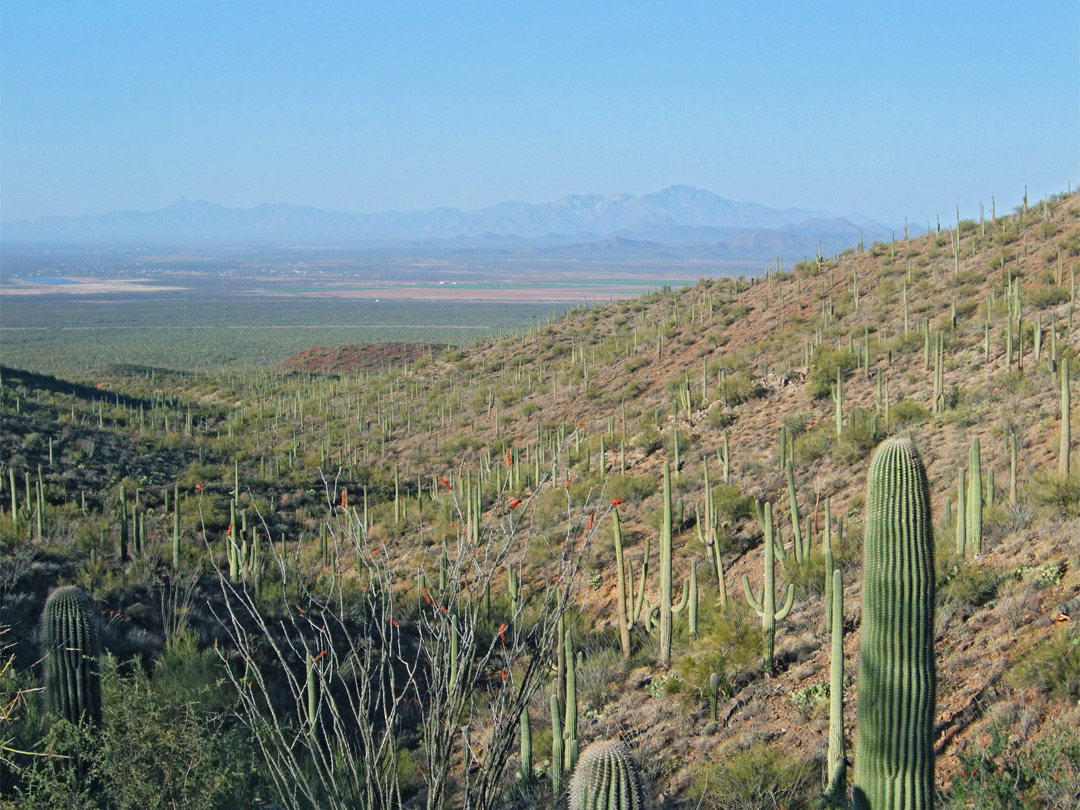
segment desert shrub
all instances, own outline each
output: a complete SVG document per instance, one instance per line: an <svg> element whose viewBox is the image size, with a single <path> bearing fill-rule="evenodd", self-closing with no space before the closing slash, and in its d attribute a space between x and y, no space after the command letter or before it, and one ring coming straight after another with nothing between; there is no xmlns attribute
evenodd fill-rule
<svg viewBox="0 0 1080 810"><path fill-rule="evenodd" d="M756 742L751 746L695 768L690 790L698 798L701 807L717 810L762 810L766 808L783 807L789 810L807 810L817 785L817 775L820 764L811 760L797 759L763 742Z"/></svg>
<svg viewBox="0 0 1080 810"><path fill-rule="evenodd" d="M1036 504L1063 517L1075 517L1080 516L1080 474L1075 474L1066 479L1061 478L1054 473L1036 475L1035 485L1031 490L1031 494Z"/></svg>
<svg viewBox="0 0 1080 810"><path fill-rule="evenodd" d="M796 437L793 444L793 450L794 460L800 465L807 465L823 457L830 451L835 433L835 424L829 420L821 423L813 429Z"/></svg>
<svg viewBox="0 0 1080 810"><path fill-rule="evenodd" d="M898 425L915 424L922 423L928 421L931 416L930 411L921 405L913 401L907 400L902 400L894 404L890 405L889 414L890 421Z"/></svg>
<svg viewBox="0 0 1080 810"><path fill-rule="evenodd" d="M606 495L613 499L621 499L633 504L639 504L658 490L658 481L653 476L626 476L614 473L608 480L606 487Z"/></svg>
<svg viewBox="0 0 1080 810"><path fill-rule="evenodd" d="M636 436L634 440L634 446L646 455L651 455L662 448L664 445L664 438L654 427L648 427Z"/></svg>
<svg viewBox="0 0 1080 810"><path fill-rule="evenodd" d="M973 564L956 560L952 554L938 554L942 561L938 566L937 585L937 598L939 603L954 602L974 608L982 607L994 599L1003 580L1002 575L991 567Z"/></svg>
<svg viewBox="0 0 1080 810"><path fill-rule="evenodd" d="M1062 808L1070 806L1080 794L1080 738L1070 732L1042 739L1029 748L1012 737L997 723L991 730L989 743L959 755L961 769L953 776L949 792L938 805L946 810L1018 810L1029 807Z"/></svg>
<svg viewBox="0 0 1080 810"><path fill-rule="evenodd" d="M725 519L732 522L751 516L754 511L753 499L742 492L737 486L730 484L720 484L713 489L713 502L722 523Z"/></svg>
<svg viewBox="0 0 1080 810"><path fill-rule="evenodd" d="M832 451L833 462L839 466L847 466L863 460L876 446L882 437L881 431L877 427L875 420L868 418L859 418L857 414L851 424L847 425L833 446Z"/></svg>
<svg viewBox="0 0 1080 810"><path fill-rule="evenodd" d="M1034 688L1050 697L1071 700L1080 699L1080 630L1073 623L1062 626L1052 635L1039 642L1029 651L1017 654L1015 662L1009 674L1009 679L1014 686L1021 688Z"/></svg>
<svg viewBox="0 0 1080 810"><path fill-rule="evenodd" d="M818 349L811 360L807 376L807 393L814 398L823 398L831 395L832 387L836 383L838 369L842 377L846 377L850 371L856 367L857 361L855 354L846 350L824 347Z"/></svg>
<svg viewBox="0 0 1080 810"><path fill-rule="evenodd" d="M1066 302L1070 300L1070 294L1068 289L1064 286L1048 286L1037 287L1026 294L1029 303L1039 309L1049 308Z"/></svg>
<svg viewBox="0 0 1080 810"><path fill-rule="evenodd" d="M730 407L749 400L762 396L764 390L758 382L752 379L746 371L739 371L725 375L724 379L716 386L715 395L724 405Z"/></svg>

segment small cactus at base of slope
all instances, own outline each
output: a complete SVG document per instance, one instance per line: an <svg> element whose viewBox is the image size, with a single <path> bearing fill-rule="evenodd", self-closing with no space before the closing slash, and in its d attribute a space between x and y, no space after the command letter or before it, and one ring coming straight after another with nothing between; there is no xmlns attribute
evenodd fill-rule
<svg viewBox="0 0 1080 810"><path fill-rule="evenodd" d="M573 774L570 785L568 810L644 810L647 801L641 771L626 745L619 741L597 741L585 749Z"/></svg>
<svg viewBox="0 0 1080 810"><path fill-rule="evenodd" d="M935 577L928 477L923 464L910 440L888 439L880 445L873 458L868 476L865 526L862 636L858 685L859 695L853 803L855 810L927 810L934 807L934 725L936 686L934 645Z"/></svg>
<svg viewBox="0 0 1080 810"><path fill-rule="evenodd" d="M46 602L42 620L45 696L46 705L50 713L76 724L85 721L99 725L102 717L101 681L98 666L100 644L96 620L87 595L76 586L56 588Z"/></svg>

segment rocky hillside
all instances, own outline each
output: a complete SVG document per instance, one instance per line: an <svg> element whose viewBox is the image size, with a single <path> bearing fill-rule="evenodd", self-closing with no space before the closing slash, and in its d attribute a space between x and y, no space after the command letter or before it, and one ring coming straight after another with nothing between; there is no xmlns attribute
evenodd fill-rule
<svg viewBox="0 0 1080 810"><path fill-rule="evenodd" d="M527 529L534 542L513 557L523 582L545 582L555 563L537 547L563 539L586 554L574 590L580 741L621 736L644 766L655 806L806 806L819 791L828 739L829 634L825 624L825 520L844 587L844 730L849 760L855 751L865 489L871 452L887 436L911 438L927 467L936 545L936 780L947 806L1075 806L1080 788L1080 634L1080 452L1062 466L1062 368L1075 403L1080 325L1074 326L1080 233L1080 197L1074 194L911 239L775 268L755 279L703 279L694 287L580 307L545 328L468 348L418 352L386 369L338 373L330 360L252 375L178 377L130 372L87 387L3 371L3 496L19 502L1 525L8 566L22 566L4 596L4 621L19 640L16 662L33 679L33 622L49 584L80 582L105 609L123 610L105 643L122 656L141 656L149 672L167 648L151 584L168 566L175 510L185 565L205 566L191 621L203 649L231 640L210 618L214 589L208 569L228 570L229 527L242 517L275 542L296 543L296 558L315 579L328 569L317 539L349 524L404 568L421 565L435 578L440 547L453 546L468 524L490 536ZM670 666L663 667L658 633L644 628L658 601L664 463L672 469L672 570L676 589L697 574L697 633L690 634L688 609L676 614ZM773 672L766 673L759 620L743 600L744 580L755 591L764 584L761 505L771 503L784 555L776 564L778 601L791 586L792 608L777 624ZM649 553L644 609L623 648L617 618L616 512L629 568L637 578ZM120 483L145 523L142 557L123 563L115 558ZM544 786L552 757L547 688L532 699L535 775ZM552 791L538 788L512 801L549 804ZM473 476L480 482L479 510L463 505ZM419 602L412 576L397 583L401 598ZM466 770L459 754L450 792L463 790ZM971 528L972 513L959 504L980 502L981 532ZM792 492L806 549L796 551ZM404 801L419 805L426 792L414 786ZM998 790L1014 804L991 804Z"/></svg>

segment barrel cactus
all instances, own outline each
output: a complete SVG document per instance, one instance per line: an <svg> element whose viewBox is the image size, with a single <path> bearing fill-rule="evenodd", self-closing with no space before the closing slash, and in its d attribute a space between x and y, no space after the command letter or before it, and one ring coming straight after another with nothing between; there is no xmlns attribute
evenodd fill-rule
<svg viewBox="0 0 1080 810"><path fill-rule="evenodd" d="M873 458L868 476L864 565L862 637L858 689L858 730L856 744L854 806L858 810L926 810L934 806L934 722L936 679L934 651L935 588L932 529L928 481L925 468L911 441L891 438L880 445Z"/></svg>
<svg viewBox="0 0 1080 810"><path fill-rule="evenodd" d="M98 664L100 645L96 621L87 594L77 587L62 587L55 590L46 601L43 616L43 639L45 698L50 713L76 724L81 722L100 723L102 710L101 685Z"/></svg>
<svg viewBox="0 0 1080 810"><path fill-rule="evenodd" d="M596 741L583 751L571 779L568 809L573 810L644 810L646 799L641 772L627 746L619 741Z"/></svg>

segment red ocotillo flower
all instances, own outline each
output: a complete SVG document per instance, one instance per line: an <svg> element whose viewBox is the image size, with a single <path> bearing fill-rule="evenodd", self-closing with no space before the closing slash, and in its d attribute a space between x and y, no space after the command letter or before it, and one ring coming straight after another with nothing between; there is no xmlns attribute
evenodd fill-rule
<svg viewBox="0 0 1080 810"><path fill-rule="evenodd" d="M626 503L626 500L621 498L616 498L611 500L611 505L616 506L621 505Z"/></svg>
<svg viewBox="0 0 1080 810"><path fill-rule="evenodd" d="M522 498L515 498L510 501L508 505L509 509L513 509L522 503Z"/></svg>

